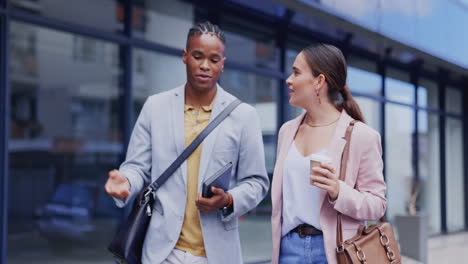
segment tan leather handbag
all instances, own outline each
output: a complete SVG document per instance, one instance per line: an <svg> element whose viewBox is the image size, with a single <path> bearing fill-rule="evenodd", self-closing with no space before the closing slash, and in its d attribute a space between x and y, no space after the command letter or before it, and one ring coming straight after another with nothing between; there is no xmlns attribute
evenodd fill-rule
<svg viewBox="0 0 468 264"><path fill-rule="evenodd" d="M343 242L342 227L342 214L338 211L337 218L337 258L339 264L381 264L386 263L397 264L401 264L401 257L398 244L396 241L393 230L390 224L385 221L385 217L382 217L379 222L367 228L361 224L359 227L357 233L354 237ZM353 120L348 127L345 136L346 144L341 161L340 178L341 181L345 181L346 173L346 167L349 154L349 148L351 136L354 125L357 121Z"/></svg>

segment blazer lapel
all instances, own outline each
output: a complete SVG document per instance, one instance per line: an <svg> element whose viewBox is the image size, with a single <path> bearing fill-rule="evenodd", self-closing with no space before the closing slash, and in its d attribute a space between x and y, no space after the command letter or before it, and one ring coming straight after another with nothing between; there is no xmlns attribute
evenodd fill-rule
<svg viewBox="0 0 468 264"><path fill-rule="evenodd" d="M305 116L305 112L303 114L293 120L291 124L287 127L285 127L286 129L283 136L280 148L278 152L277 163L275 166L275 178L273 179L272 190L272 199L274 199L273 203L276 209L273 213L277 214L281 212L282 208L282 190L283 168L285 159L289 149L293 141L295 135L302 121Z"/></svg>
<svg viewBox="0 0 468 264"><path fill-rule="evenodd" d="M278 160L280 163L281 167L283 167L284 160L294 139L294 138L301 123L305 116L305 112L299 116L300 117L295 118L289 129L285 131L284 140L282 143L281 148L278 154Z"/></svg>
<svg viewBox="0 0 468 264"><path fill-rule="evenodd" d="M172 121L173 132L176 148L177 155L180 155L185 148L184 131L184 102L185 90L183 86L177 88L174 92L174 96L172 102L172 110L171 112L173 116Z"/></svg>
<svg viewBox="0 0 468 264"><path fill-rule="evenodd" d="M172 101L172 107L171 111L172 117L172 126L174 138L174 142L177 155L178 157L182 153L185 148L184 127L184 113L185 91L185 86L180 86L174 90ZM187 173L187 168L186 162L182 162L181 169L182 173L184 182L186 185Z"/></svg>
<svg viewBox="0 0 468 264"><path fill-rule="evenodd" d="M347 114L345 110L343 110L338 121L337 127L335 128L335 132L333 136L329 145L328 152L333 164L335 168L335 174L338 178L339 176L342 155L346 142L344 138L346 130L352 118ZM320 209L321 209L325 198L327 193L326 191L322 190L320 192L320 201L319 199Z"/></svg>
<svg viewBox="0 0 468 264"><path fill-rule="evenodd" d="M199 173L198 182L200 187L204 179L207 168L210 161L210 157L212 156L212 152L216 141L217 136L219 132L219 127L223 125L221 124L216 128L206 137L202 143L202 149L201 153ZM229 101L227 96L223 89L217 84L217 90L214 103L210 117L209 123L213 121L212 120L228 106Z"/></svg>

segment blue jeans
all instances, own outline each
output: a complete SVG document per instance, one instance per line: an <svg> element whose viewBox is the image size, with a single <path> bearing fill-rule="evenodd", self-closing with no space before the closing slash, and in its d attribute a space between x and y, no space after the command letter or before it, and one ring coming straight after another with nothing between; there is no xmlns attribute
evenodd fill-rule
<svg viewBox="0 0 468 264"><path fill-rule="evenodd" d="M304 264L327 264L326 254L325 251L323 237L322 235L300 237L298 233L290 232L281 239L279 263L282 264L295 264L299 263Z"/></svg>

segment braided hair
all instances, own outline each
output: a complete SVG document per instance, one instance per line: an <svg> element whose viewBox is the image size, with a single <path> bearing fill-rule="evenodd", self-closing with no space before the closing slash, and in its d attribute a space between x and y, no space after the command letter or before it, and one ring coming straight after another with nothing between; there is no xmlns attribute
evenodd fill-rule
<svg viewBox="0 0 468 264"><path fill-rule="evenodd" d="M196 35L206 34L210 34L216 36L224 45L225 43L225 37L224 33L218 26L213 24L208 21L207 21L196 24L195 26L191 27L188 33L187 38L187 43L190 38Z"/></svg>

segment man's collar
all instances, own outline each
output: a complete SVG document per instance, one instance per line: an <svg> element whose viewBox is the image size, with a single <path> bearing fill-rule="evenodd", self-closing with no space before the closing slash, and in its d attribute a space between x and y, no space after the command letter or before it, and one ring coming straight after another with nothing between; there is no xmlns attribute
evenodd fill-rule
<svg viewBox="0 0 468 264"><path fill-rule="evenodd" d="M202 109L206 112L211 112L213 108L215 99L217 97L215 97L210 104L211 105L205 106L201 106ZM195 109L195 107L191 105L185 104L184 105L184 112Z"/></svg>

